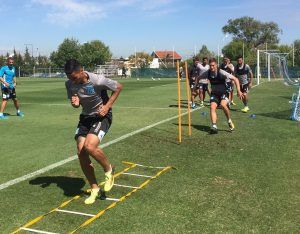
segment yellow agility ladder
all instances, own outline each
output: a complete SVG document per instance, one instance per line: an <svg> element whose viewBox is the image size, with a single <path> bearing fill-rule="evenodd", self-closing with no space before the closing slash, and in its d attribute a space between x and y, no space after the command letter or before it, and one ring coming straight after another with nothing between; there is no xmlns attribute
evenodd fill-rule
<svg viewBox="0 0 300 234"><path fill-rule="evenodd" d="M129 162L121 162L124 164L128 165L128 167L119 172L114 175L114 179L123 175L144 178L149 178L142 182L139 186L135 186L125 185L115 183L113 187L122 187L132 189L132 190L119 198L108 198L104 195L105 196L100 199L105 200L113 202L107 206L96 214L89 214L81 212L74 211L62 209L67 206L74 201L82 197L83 194L76 196L69 200L64 202L59 206L57 208L53 209L49 212L35 218L16 230L11 233L18 233L22 231L37 233L52 234L56 232L52 232L30 228L32 226L40 221L50 214L57 212L85 216L90 217L80 225L74 229L69 231L65 230L61 231L64 233L68 232L69 233L75 233L80 229L87 226L95 220L102 216L105 212L114 207L119 203L125 200L133 194L147 185L151 180L155 179L165 172L173 168L173 167L169 166L165 167L159 167L147 166L135 163ZM153 176L147 175L131 173L127 171L137 167L148 168L160 170ZM86 191L86 192L90 192L90 189ZM100 186L104 184L103 181Z"/></svg>

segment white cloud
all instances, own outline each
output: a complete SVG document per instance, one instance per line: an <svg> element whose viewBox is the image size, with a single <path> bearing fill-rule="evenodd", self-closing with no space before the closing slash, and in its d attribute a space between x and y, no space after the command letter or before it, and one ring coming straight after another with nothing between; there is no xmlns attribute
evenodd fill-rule
<svg viewBox="0 0 300 234"><path fill-rule="evenodd" d="M101 19L113 14L116 11L125 8L130 8L143 12L147 15L161 16L172 13L176 10L170 7L175 0L154 0L150 1L138 0L117 0L113 1L105 0L101 0L97 1L93 0L88 1L84 0L31 0L31 3L41 5L47 7L47 20L53 23L65 26L68 26L75 22L82 22L93 19Z"/></svg>
<svg viewBox="0 0 300 234"><path fill-rule="evenodd" d="M39 4L50 8L47 14L47 18L50 22L55 23L62 25L67 26L74 22L80 22L91 19L97 19L105 17L106 15L105 11L101 4L97 4L92 2L85 2L73 0L62 0L58 1L54 0L32 0L32 4L33 3Z"/></svg>

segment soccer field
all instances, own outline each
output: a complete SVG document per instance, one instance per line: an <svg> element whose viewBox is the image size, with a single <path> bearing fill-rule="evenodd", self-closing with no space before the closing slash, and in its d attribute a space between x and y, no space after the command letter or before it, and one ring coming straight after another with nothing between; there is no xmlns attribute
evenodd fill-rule
<svg viewBox="0 0 300 234"><path fill-rule="evenodd" d="M131 232L156 233L217 232L294 233L299 232L299 207L300 181L299 162L300 149L299 145L300 127L299 123L289 120L290 112L289 101L294 90L284 85L281 81L265 82L251 90L249 103L251 110L248 114L241 113L242 103L235 98L237 105L231 113L236 129L233 133L229 132L224 114L218 109L218 121L219 135L209 135L209 107L198 109L192 112L192 137L187 137L187 116L183 116L183 143L177 144L177 85L175 79L164 79L158 80L142 79L138 80L119 80L123 85L123 90L113 108L113 123L108 135L104 139L103 144L112 143L103 149L118 172L126 167L121 161L127 161L155 166L172 166L178 168L167 172L84 228L78 233L98 233L103 232L124 233ZM72 108L67 100L63 79L24 79L18 79L17 93L25 118L16 117L12 102L8 104L6 112L10 113L9 119L0 121L1 144L0 186L75 155L76 151L74 136L80 110ZM66 201L88 189L88 185L81 171L78 160L76 159L17 183L13 183L0 190L1 202L0 233L9 233L33 219L50 211ZM50 215L31 227L44 231L65 233L79 226L87 217L62 213ZM80 198L71 204L68 209L96 215L109 201L97 200L95 204L88 206L83 204L84 198ZM107 194L112 198L128 192L127 188L115 188ZM139 184L138 178L126 178L121 182L132 185ZM185 85L182 81L183 105L186 108ZM102 179L103 171L97 166L99 183ZM256 118L250 118L250 114L255 114ZM116 143L111 142L122 137ZM182 113L187 111L183 108Z"/></svg>

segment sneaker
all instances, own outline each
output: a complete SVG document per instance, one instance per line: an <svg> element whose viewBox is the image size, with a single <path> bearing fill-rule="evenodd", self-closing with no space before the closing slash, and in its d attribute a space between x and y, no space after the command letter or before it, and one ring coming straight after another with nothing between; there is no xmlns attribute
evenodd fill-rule
<svg viewBox="0 0 300 234"><path fill-rule="evenodd" d="M24 117L24 113L23 112L19 112L18 111L17 116L22 117Z"/></svg>
<svg viewBox="0 0 300 234"><path fill-rule="evenodd" d="M218 132L218 131L217 127L211 127L210 132L210 134L217 134Z"/></svg>
<svg viewBox="0 0 300 234"><path fill-rule="evenodd" d="M234 101L231 101L231 105L237 106L236 105L238 104L234 103Z"/></svg>
<svg viewBox="0 0 300 234"><path fill-rule="evenodd" d="M113 166L111 172L106 172L105 175L104 190L106 192L110 191L112 188L114 184L114 175L115 169Z"/></svg>
<svg viewBox="0 0 300 234"><path fill-rule="evenodd" d="M90 196L86 199L85 199L84 203L87 204L93 204L97 198L98 196L98 192L99 194L100 189L91 189L91 191Z"/></svg>
<svg viewBox="0 0 300 234"><path fill-rule="evenodd" d="M230 131L232 131L236 128L235 127L232 121L230 122L228 122L228 124Z"/></svg>
<svg viewBox="0 0 300 234"><path fill-rule="evenodd" d="M246 113L250 110L248 106L246 106L242 109L240 110L244 113Z"/></svg>
<svg viewBox="0 0 300 234"><path fill-rule="evenodd" d="M0 120L4 120L9 118L8 117L4 115L1 115L0 118Z"/></svg>
<svg viewBox="0 0 300 234"><path fill-rule="evenodd" d="M204 105L203 100L200 104L200 107L204 107Z"/></svg>
<svg viewBox="0 0 300 234"><path fill-rule="evenodd" d="M197 108L196 107L196 104L194 104L190 107L193 109Z"/></svg>

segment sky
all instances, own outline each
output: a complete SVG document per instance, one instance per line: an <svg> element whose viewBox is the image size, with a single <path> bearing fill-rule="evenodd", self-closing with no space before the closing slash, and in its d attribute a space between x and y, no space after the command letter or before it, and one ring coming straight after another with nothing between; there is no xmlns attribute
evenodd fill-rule
<svg viewBox="0 0 300 234"><path fill-rule="evenodd" d="M188 57L205 45L211 50L216 52L219 44L220 48L230 41L230 37L226 37L222 32L222 27L226 25L229 19L247 16L252 17L263 22L275 21L282 30L280 37L280 44L292 44L294 40L300 39L300 0L286 0L282 1L270 0L232 0L228 1L206 0L106 0L0 0L1 29L0 42L0 53L11 52L14 48L22 53L25 51L26 45L33 55L49 55L52 51L56 51L65 38L73 38L82 43L94 40L100 40L108 45L114 57L127 57L137 51L142 51L150 53L154 50L175 50L184 57Z"/></svg>

